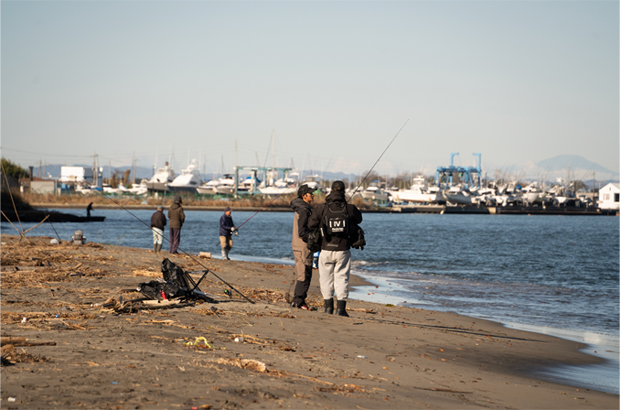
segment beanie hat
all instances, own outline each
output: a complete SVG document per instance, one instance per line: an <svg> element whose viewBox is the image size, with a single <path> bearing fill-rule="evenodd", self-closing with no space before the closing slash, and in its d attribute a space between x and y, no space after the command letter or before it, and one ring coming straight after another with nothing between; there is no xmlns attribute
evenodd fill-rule
<svg viewBox="0 0 620 410"><path fill-rule="evenodd" d="M174 202L174 203L181 204L182 202L181 196L177 195L176 197L175 195Z"/></svg>
<svg viewBox="0 0 620 410"><path fill-rule="evenodd" d="M226 208L225 206L224 212L227 212L232 211L231 207L227 206Z"/></svg>

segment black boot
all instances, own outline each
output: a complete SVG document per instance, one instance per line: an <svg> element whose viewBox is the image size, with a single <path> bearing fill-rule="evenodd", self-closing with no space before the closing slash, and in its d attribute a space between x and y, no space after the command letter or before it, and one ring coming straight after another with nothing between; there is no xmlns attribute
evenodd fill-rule
<svg viewBox="0 0 620 410"><path fill-rule="evenodd" d="M336 315L341 316L349 317L348 313L346 311L346 305L347 301L345 299L344 301L338 300L337 303Z"/></svg>
<svg viewBox="0 0 620 410"><path fill-rule="evenodd" d="M325 312L325 313L329 314L333 314L334 310L334 303L333 298L328 299L324 300Z"/></svg>

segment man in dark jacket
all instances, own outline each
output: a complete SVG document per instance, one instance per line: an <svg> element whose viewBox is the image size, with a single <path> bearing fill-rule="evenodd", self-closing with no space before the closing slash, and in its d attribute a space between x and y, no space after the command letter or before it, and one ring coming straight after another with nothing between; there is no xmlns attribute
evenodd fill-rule
<svg viewBox="0 0 620 410"><path fill-rule="evenodd" d="M167 222L166 217L163 212L164 208L163 206L159 206L156 212L152 215L151 220L151 226L153 234L154 250L155 254L160 251L162 247L163 241L164 228Z"/></svg>
<svg viewBox="0 0 620 410"><path fill-rule="evenodd" d="M182 204L182 200L180 196L175 196L174 202L170 207L168 211L168 217L170 221L170 250L171 254L178 254L177 250L180 244L180 234L182 226L185 220L185 217L183 209L181 205Z"/></svg>
<svg viewBox="0 0 620 410"><path fill-rule="evenodd" d="M231 214L232 210L230 207L225 207L224 213L220 219L220 226L219 231L221 248L222 252L222 258L226 260L230 260L229 253L233 245L232 238L232 234L236 229L233 222Z"/></svg>
<svg viewBox="0 0 620 410"><path fill-rule="evenodd" d="M311 230L320 228L323 237L319 259L319 269L321 293L324 299L325 312L330 314L334 312L333 297L335 293L338 300L336 314L342 316L348 316L346 309L346 304L349 292L348 285L351 265L350 260L351 235L358 224L362 222L362 215L357 207L346 202L345 193L345 187L343 181L334 181L331 192L326 198L326 202L316 207L309 219L308 226Z"/></svg>
<svg viewBox="0 0 620 410"><path fill-rule="evenodd" d="M292 307L296 307L308 310L308 307L305 301L312 277L312 271L313 253L308 249L307 242L306 244L309 231L308 226L308 219L313 211L311 204L313 200L313 190L305 184L298 189L298 197L291 201L291 207L295 212L293 224L292 243L292 248L294 256L296 273L296 284L292 303Z"/></svg>

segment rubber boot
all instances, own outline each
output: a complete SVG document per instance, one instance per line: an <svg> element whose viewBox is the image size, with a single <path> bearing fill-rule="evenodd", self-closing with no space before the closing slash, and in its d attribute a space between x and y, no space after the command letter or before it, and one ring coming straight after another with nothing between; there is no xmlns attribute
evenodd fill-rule
<svg viewBox="0 0 620 410"><path fill-rule="evenodd" d="M346 311L346 305L347 301L346 300L340 301L342 300L338 300L337 303L336 315L340 316L349 317L348 313Z"/></svg>
<svg viewBox="0 0 620 410"><path fill-rule="evenodd" d="M161 252L162 246L163 244L161 243L157 245L157 251L158 253Z"/></svg>
<svg viewBox="0 0 620 410"><path fill-rule="evenodd" d="M333 298L328 299L324 300L325 312L325 313L329 314L333 314L334 312L334 302Z"/></svg>
<svg viewBox="0 0 620 410"><path fill-rule="evenodd" d="M153 249L156 254L158 252L157 247L158 249L158 244L156 243L154 243Z"/></svg>
<svg viewBox="0 0 620 410"><path fill-rule="evenodd" d="M225 248L225 258L226 260L230 260L229 255L228 257L231 248Z"/></svg>
<svg viewBox="0 0 620 410"><path fill-rule="evenodd" d="M224 248L223 247L221 251L222 257L222 259L226 260L227 258L228 260L226 249Z"/></svg>

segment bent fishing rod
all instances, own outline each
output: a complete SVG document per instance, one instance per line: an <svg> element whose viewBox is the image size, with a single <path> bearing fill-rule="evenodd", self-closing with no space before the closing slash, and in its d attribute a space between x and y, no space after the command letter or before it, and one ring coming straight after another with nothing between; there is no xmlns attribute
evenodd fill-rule
<svg viewBox="0 0 620 410"><path fill-rule="evenodd" d="M178 249L199 265L204 268L218 279L240 295L246 300L252 304L256 304L255 303L234 287L212 271L191 255L180 247ZM143 221L134 214L124 207L117 201L112 198L101 193L103 197L110 200L122 209L126 211L140 222L146 226L151 229L150 225ZM161 236L170 244L170 240L164 235Z"/></svg>
<svg viewBox="0 0 620 410"><path fill-rule="evenodd" d="M408 118L396 134L392 139L385 149L381 154L372 167L368 172L360 184L358 184L358 185L349 198L350 199L354 196L357 191L363 184L380 160L385 153L389 148L400 133L407 123L408 123L409 119Z"/></svg>

